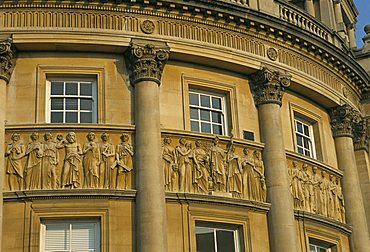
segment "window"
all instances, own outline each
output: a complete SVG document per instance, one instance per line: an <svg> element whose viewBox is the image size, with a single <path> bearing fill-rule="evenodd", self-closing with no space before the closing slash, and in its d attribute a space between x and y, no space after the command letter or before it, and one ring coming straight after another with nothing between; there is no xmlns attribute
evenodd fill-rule
<svg viewBox="0 0 370 252"><path fill-rule="evenodd" d="M100 222L97 220L88 219L82 220L75 219L77 220L70 219L72 220L46 220L41 223L41 242L40 251L43 252L100 252Z"/></svg>
<svg viewBox="0 0 370 252"><path fill-rule="evenodd" d="M240 229L237 225L197 221L196 224L196 252L222 252L226 251L231 252L241 252L240 245Z"/></svg>
<svg viewBox="0 0 370 252"><path fill-rule="evenodd" d="M298 117L295 117L294 122L295 127L296 143L296 151L301 154L312 158L316 158L313 129L313 125L307 121Z"/></svg>
<svg viewBox="0 0 370 252"><path fill-rule="evenodd" d="M226 98L225 95L213 93L209 93L204 91L200 91L190 90L189 95L190 117L191 131L198 132L208 133L222 135L227 135L227 129L225 101Z"/></svg>
<svg viewBox="0 0 370 252"><path fill-rule="evenodd" d="M47 122L52 123L97 123L97 115L96 82L94 79L70 78L54 78L48 80L47 90L48 100L46 110L50 112L46 114L47 118Z"/></svg>
<svg viewBox="0 0 370 252"><path fill-rule="evenodd" d="M336 246L333 244L323 241L316 239L310 238L309 241L310 252L336 252Z"/></svg>

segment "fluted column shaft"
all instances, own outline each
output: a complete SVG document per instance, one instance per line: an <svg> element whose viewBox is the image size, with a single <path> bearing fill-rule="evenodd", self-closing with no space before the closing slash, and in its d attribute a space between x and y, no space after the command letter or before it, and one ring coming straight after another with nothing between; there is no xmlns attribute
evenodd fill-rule
<svg viewBox="0 0 370 252"><path fill-rule="evenodd" d="M262 140L265 145L263 153L267 191L267 201L272 204L268 216L270 248L271 252L289 251L294 252L299 251L296 236L297 238L292 198L291 194L283 136L283 132L281 120L281 113L280 109L283 89L290 85L290 76L275 70L264 68L251 76L252 89L256 104L258 108L260 127Z"/></svg>
<svg viewBox="0 0 370 252"><path fill-rule="evenodd" d="M164 64L168 57L169 53L168 48L161 49L154 45L147 42L139 41L131 42L131 46L129 54L131 75L131 82L135 87L135 153L136 187L137 191L136 202L136 251L141 252L162 251L167 252L167 229L165 195L163 176L163 171L161 165L161 142L160 121L159 98L159 87Z"/></svg>
<svg viewBox="0 0 370 252"><path fill-rule="evenodd" d="M3 207L3 199L4 177L5 159L4 161L5 153L5 148L4 150L5 142L5 131L6 109L6 102L7 98L6 93L6 86L9 81L15 65L16 54L15 49L12 43L12 39L8 37L0 37L0 140L4 142L0 142L0 252L2 249L2 239Z"/></svg>
<svg viewBox="0 0 370 252"><path fill-rule="evenodd" d="M353 231L350 238L351 244L351 251L368 252L370 251L370 246L369 235L364 207L360 185L354 150L353 137L353 128L354 122L358 121L358 117L353 109L346 105L337 107L330 112L332 129L335 140L335 147L337 156L338 166L344 173L342 180L343 192L346 209L346 220L348 224L352 226Z"/></svg>

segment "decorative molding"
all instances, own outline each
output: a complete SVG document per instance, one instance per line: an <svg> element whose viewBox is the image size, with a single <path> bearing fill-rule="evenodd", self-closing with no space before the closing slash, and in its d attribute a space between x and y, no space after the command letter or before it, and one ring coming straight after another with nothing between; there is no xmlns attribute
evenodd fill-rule
<svg viewBox="0 0 370 252"><path fill-rule="evenodd" d="M7 84L9 82L11 75L15 66L16 56L16 51L14 46L10 37L4 38L0 38L0 79L4 79Z"/></svg>
<svg viewBox="0 0 370 252"><path fill-rule="evenodd" d="M264 104L273 103L278 104L280 107L282 103L282 97L284 89L289 87L290 83L291 75L285 73L278 70L263 66L262 69L251 75L250 74L250 79L252 86L252 92L255 100L256 106Z"/></svg>
<svg viewBox="0 0 370 252"><path fill-rule="evenodd" d="M150 20L143 20L140 25L141 30L145 33L148 34L152 34L154 32L155 26L154 22Z"/></svg>
<svg viewBox="0 0 370 252"><path fill-rule="evenodd" d="M337 107L330 110L329 112L331 119L331 126L334 138L335 137L349 137L353 138L354 136L353 132L354 128L354 123L358 122L360 119L359 113L356 111L350 106L347 104L343 104L345 105L337 106Z"/></svg>
<svg viewBox="0 0 370 252"><path fill-rule="evenodd" d="M277 60L278 56L278 52L275 48L271 47L268 49L267 50L267 55L270 60L275 61Z"/></svg>
<svg viewBox="0 0 370 252"><path fill-rule="evenodd" d="M130 44L130 48L127 52L128 63L130 71L130 78L132 85L142 81L153 81L160 85L161 83L161 78L164 66L169 57L169 48L166 44L151 41L137 40L133 40Z"/></svg>
<svg viewBox="0 0 370 252"><path fill-rule="evenodd" d="M369 131L370 125L370 119L367 119L361 118L358 122L354 124L353 135L354 133L354 140L353 138L354 144L354 148L356 151L359 150L364 150L368 152L369 151L369 147L370 129Z"/></svg>

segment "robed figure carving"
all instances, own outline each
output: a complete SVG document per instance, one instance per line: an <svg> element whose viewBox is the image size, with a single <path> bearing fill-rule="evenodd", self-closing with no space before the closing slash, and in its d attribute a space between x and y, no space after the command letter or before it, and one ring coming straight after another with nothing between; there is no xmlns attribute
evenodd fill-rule
<svg viewBox="0 0 370 252"><path fill-rule="evenodd" d="M175 149L169 144L171 144L171 140L168 136L163 139L162 154L163 164L164 176L165 190L177 192L178 190L178 172L177 157Z"/></svg>
<svg viewBox="0 0 370 252"><path fill-rule="evenodd" d="M8 179L8 186L11 191L22 190L23 188L23 168L20 160L24 157L25 149L23 144L20 140L20 136L18 133L14 133L11 137L11 141L6 147L5 153L5 157L7 157L6 172Z"/></svg>
<svg viewBox="0 0 370 252"><path fill-rule="evenodd" d="M216 191L222 192L226 192L226 167L225 169L226 163L226 151L220 147L219 146L219 139L217 136L213 141L213 147L212 145L209 151L210 161L210 168L213 180L213 189Z"/></svg>
<svg viewBox="0 0 370 252"><path fill-rule="evenodd" d="M179 176L179 190L183 192L191 192L192 190L192 175L190 155L191 155L191 144L187 144L185 138L180 138L179 140L179 144L180 145L176 146L176 152L178 164Z"/></svg>
<svg viewBox="0 0 370 252"><path fill-rule="evenodd" d="M111 167L114 161L115 152L114 147L109 141L109 134L104 132L101 136L102 142L100 145L100 150L101 158L99 176L100 177L99 186L102 188L116 188L116 181L117 173L114 167L112 169Z"/></svg>
<svg viewBox="0 0 370 252"><path fill-rule="evenodd" d="M266 186L264 172L264 164L262 158L261 152L258 150L256 150L252 153L254 154L253 163L254 163L255 177L256 182L255 183L257 187L256 189L256 193L257 195L255 200L262 201L266 201Z"/></svg>
<svg viewBox="0 0 370 252"><path fill-rule="evenodd" d="M117 172L116 187L119 189L127 189L128 183L128 176L129 172L133 169L132 161L134 153L133 152L133 148L131 144L129 142L129 136L126 134L122 134L120 138L121 139L121 143L117 145L116 150L116 160L113 164L111 168L116 169L117 167Z"/></svg>
<svg viewBox="0 0 370 252"><path fill-rule="evenodd" d="M207 194L209 191L209 182L210 178L209 165L209 157L207 153L204 149L202 144L201 141L197 140L196 142L195 140L195 149L194 147L192 156L194 161L194 170L193 174L194 178L193 184L194 182L194 191L198 193L202 193Z"/></svg>
<svg viewBox="0 0 370 252"><path fill-rule="evenodd" d="M232 193L232 196L235 197L240 198L242 193L242 171L240 162L240 158L235 152L235 148L231 142L228 147L229 152L228 150L226 161L228 165L228 178L227 176L228 182L228 192Z"/></svg>
<svg viewBox="0 0 370 252"><path fill-rule="evenodd" d="M257 182L255 178L254 162L253 158L249 155L249 151L248 147L243 149L244 156L241 161L242 172L243 190L242 194L244 198L251 200L253 200L257 199L258 195L257 188L258 184L255 182Z"/></svg>
<svg viewBox="0 0 370 252"><path fill-rule="evenodd" d="M66 136L66 140L61 140L58 144L58 148L65 148L65 157L62 172L61 184L62 188L71 188L71 189L80 187L80 165L82 152L81 147L76 141L76 136L74 132L69 132Z"/></svg>
<svg viewBox="0 0 370 252"><path fill-rule="evenodd" d="M33 132L30 137L31 141L27 146L25 155L27 156L27 157L24 174L25 174L25 188L30 190L33 189L41 189L41 164L43 154L43 150L42 145L39 141L39 137L38 133L34 132Z"/></svg>
<svg viewBox="0 0 370 252"><path fill-rule="evenodd" d="M59 173L57 167L59 163L59 154L57 148L57 144L54 140L53 142L52 133L48 132L44 134L43 151L43 173L42 177L44 181L43 182L43 188L51 189L55 189L59 187Z"/></svg>
<svg viewBox="0 0 370 252"><path fill-rule="evenodd" d="M100 156L100 152L98 144L95 141L95 135L93 132L89 132L87 136L87 138L88 142L84 144L83 149L84 158L83 156L84 181L84 187L89 188L98 188L99 186L99 174Z"/></svg>

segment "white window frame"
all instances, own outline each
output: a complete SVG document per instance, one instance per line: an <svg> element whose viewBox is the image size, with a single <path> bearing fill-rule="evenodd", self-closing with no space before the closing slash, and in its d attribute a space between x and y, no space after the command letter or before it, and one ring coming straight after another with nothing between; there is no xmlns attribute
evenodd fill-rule
<svg viewBox="0 0 370 252"><path fill-rule="evenodd" d="M195 89L190 89L188 94L189 104L190 131L194 132L216 134L213 129L213 125L221 126L222 132L218 135L223 135L228 136L228 120L227 109L226 94ZM211 107L206 107L202 106L200 98L202 95L210 97ZM201 119L200 114L200 110L206 110L210 112L210 121L205 121ZM222 123L212 122L212 112L221 113L222 117L221 119ZM221 109L212 108L212 98L217 98L221 100ZM199 105L192 105L190 102L190 94L194 94L198 95L198 99ZM211 132L206 132L202 131L201 122L209 123L211 128ZM190 114L192 108L198 110L198 119L192 119ZM198 122L199 131L193 131L191 128L191 122Z"/></svg>
<svg viewBox="0 0 370 252"><path fill-rule="evenodd" d="M96 78L89 76L83 77L85 76L68 76L53 77L47 78L46 83L46 101L47 99L45 111L46 119L46 123L51 123L51 97L70 98L76 98L79 100L85 98L92 99L93 103L92 112L92 122L84 123L82 124L90 124L97 123L98 115L98 110L97 83ZM78 95L51 95L51 82L62 82L78 82ZM80 83L91 83L92 87L92 96L84 96L80 95ZM80 109L80 102L78 102L78 106L77 110L67 110L73 112L77 112L78 114L76 123L78 124L82 123L80 121L81 118L80 113L89 111L84 111ZM65 115L66 111L65 107L61 110L55 110L53 111L63 112L63 122L61 123L66 123ZM62 104L65 106L65 103ZM64 86L65 89L65 83Z"/></svg>
<svg viewBox="0 0 370 252"><path fill-rule="evenodd" d="M200 221L200 222L197 221L195 226L196 232L195 230L195 235L197 235L197 228L206 228L213 229L214 241L215 252L221 252L223 251L218 251L217 244L217 231L227 231L233 233L235 247L234 250L229 252L241 252L241 245L240 243L241 239L241 235L239 226L232 224L221 223L209 222Z"/></svg>
<svg viewBox="0 0 370 252"><path fill-rule="evenodd" d="M312 158L316 159L316 151L314 137L313 124L301 118L302 117L295 116L294 119L294 127L296 142L296 152L302 155ZM302 132L297 131L297 123L303 124L302 125L302 129L303 129L305 125L308 129L309 136L305 134L304 133L304 129L302 134ZM307 139L309 143L309 148L304 147L304 139ZM302 136L302 146L298 145L298 136ZM298 148L302 148L304 153L299 153ZM305 155L306 151L308 151L310 155Z"/></svg>
<svg viewBox="0 0 370 252"><path fill-rule="evenodd" d="M95 241L94 250L85 250L82 252L100 252L101 250L100 245L101 247L101 241L100 220L98 219L89 219L91 218L83 219L76 219L72 218L74 219L49 219L43 220L41 223L40 238L40 252L81 252L79 251L73 251L71 247L71 241L72 241L71 237L69 239L70 243L70 249L61 251L62 250L54 251L46 251L46 244L45 240L46 236L46 225L49 223L60 223L69 224L70 230L70 235L72 236L73 235L72 228L72 224L75 223L90 223L95 224L95 236L96 234Z"/></svg>
<svg viewBox="0 0 370 252"><path fill-rule="evenodd" d="M334 251L331 249L336 247L336 245L322 240L309 238L309 251L312 252L323 252L320 250L324 250L326 252L330 252ZM336 249L333 250L336 251Z"/></svg>

